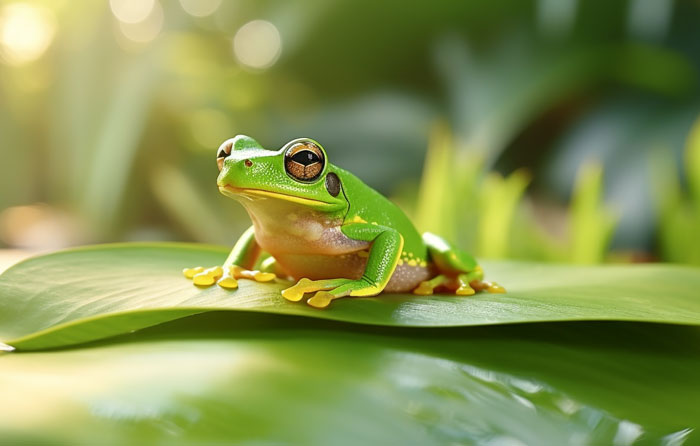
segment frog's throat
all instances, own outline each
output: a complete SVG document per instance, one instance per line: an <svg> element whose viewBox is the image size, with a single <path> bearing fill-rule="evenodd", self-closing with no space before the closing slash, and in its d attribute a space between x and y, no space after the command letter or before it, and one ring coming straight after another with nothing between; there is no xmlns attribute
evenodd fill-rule
<svg viewBox="0 0 700 446"><path fill-rule="evenodd" d="M325 201L311 199L275 192L257 189L241 188L236 188L229 185L219 186L220 192L225 195L234 198L247 195L251 195L274 198L280 199L307 206L319 208L320 207L326 208L336 206L332 203L324 202Z"/></svg>

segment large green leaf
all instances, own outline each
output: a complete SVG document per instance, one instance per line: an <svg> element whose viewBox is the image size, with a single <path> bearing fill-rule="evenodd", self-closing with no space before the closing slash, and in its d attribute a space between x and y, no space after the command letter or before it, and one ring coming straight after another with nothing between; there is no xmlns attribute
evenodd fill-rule
<svg viewBox="0 0 700 446"><path fill-rule="evenodd" d="M700 386L696 383L700 362L700 333L696 327L624 323L533 324L437 329L385 328L270 315L227 312L198 315L80 349L34 353L11 353L0 356L1 401L0 408L0 444L169 444L430 445L457 444L522 445L683 444L683 439L697 442L700 423Z"/></svg>
<svg viewBox="0 0 700 446"><path fill-rule="evenodd" d="M0 276L0 341L22 349L39 349L73 344L123 333L200 312L214 310L239 310L300 315L367 324L398 326L460 326L525 322L579 320L616 320L700 324L700 269L662 265L583 267L506 262L484 264L488 277L502 283L508 290L507 294L481 294L470 297L444 296L385 295L375 298L341 299L325 310L317 310L300 303L288 303L279 295L285 284L263 284L242 280L238 290L230 291L219 288L199 289L181 275L182 267L221 264L227 255L225 249L181 244L124 244L99 246L60 252L27 260L9 269Z"/></svg>

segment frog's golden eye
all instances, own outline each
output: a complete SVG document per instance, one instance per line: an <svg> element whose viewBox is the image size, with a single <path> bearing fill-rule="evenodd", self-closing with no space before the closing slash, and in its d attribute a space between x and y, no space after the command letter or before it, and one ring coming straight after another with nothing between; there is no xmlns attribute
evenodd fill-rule
<svg viewBox="0 0 700 446"><path fill-rule="evenodd" d="M233 145L233 142L229 140L223 143L217 150L217 165L220 172L223 168L224 161L231 153Z"/></svg>
<svg viewBox="0 0 700 446"><path fill-rule="evenodd" d="M304 141L292 145L287 151L285 155L285 168L288 174L298 181L309 182L318 178L323 170L325 161L323 151L315 143L308 141Z"/></svg>

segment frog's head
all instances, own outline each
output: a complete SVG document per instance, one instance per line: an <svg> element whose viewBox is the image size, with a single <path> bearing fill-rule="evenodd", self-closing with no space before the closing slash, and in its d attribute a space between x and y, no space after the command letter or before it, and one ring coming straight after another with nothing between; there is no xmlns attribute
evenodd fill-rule
<svg viewBox="0 0 700 446"><path fill-rule="evenodd" d="M347 205L340 181L334 167L327 160L327 155L319 143L308 138L301 138L291 141L278 150L267 150L250 137L239 135L224 142L217 151L217 162L220 172L216 183L223 194L237 199L263 197L277 199L305 206L320 211L331 212L343 210Z"/></svg>

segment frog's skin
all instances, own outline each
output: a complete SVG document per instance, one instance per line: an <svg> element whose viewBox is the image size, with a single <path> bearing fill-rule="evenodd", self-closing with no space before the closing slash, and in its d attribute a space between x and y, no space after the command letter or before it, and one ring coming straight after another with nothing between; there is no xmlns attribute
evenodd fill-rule
<svg viewBox="0 0 700 446"><path fill-rule="evenodd" d="M278 276L295 279L297 283L281 293L288 301L300 301L306 293L314 293L306 302L313 307L324 308L333 300L345 296L373 296L383 292L410 292L423 295L432 294L436 288L451 290L460 295L472 295L476 291L505 292L500 286L483 281L483 272L473 257L451 246L438 236L428 233L420 235L405 214L393 203L348 172L328 162L326 153L319 143L307 138L293 140L278 150L267 150L250 137L239 135L224 142L217 151L217 162L220 172L216 183L221 193L237 200L245 207L253 224L239 239L223 266L206 269L199 267L184 270L185 275L201 287L216 283L225 288L236 288L239 277L268 282Z"/></svg>

